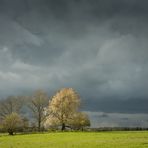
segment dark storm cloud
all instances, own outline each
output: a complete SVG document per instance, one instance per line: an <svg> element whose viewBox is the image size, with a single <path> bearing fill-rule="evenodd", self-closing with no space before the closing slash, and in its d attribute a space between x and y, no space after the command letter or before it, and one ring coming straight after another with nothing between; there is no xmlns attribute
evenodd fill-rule
<svg viewBox="0 0 148 148"><path fill-rule="evenodd" d="M24 94L35 89L42 88L46 90L51 94L62 87L72 87L78 91L82 97L83 107L85 110L94 111L128 113L147 113L148 111L146 104L148 104L148 83L147 79L148 71L148 28L147 30L148 22L148 0L141 1L137 0L92 0L43 0L0 0L0 82L0 93L2 97L13 94Z"/></svg>
<svg viewBox="0 0 148 148"><path fill-rule="evenodd" d="M148 104L148 100L146 99L140 99L142 98L135 99L135 98L127 100L120 100L119 98L117 99L101 99L103 100L95 99L97 100L95 104L92 101L92 103L88 100L85 102L89 102L89 105L87 104L88 109L87 107L85 110L96 111L96 110L101 111L112 113L111 112L113 113L118 111L120 113L148 113L147 104ZM100 117L103 117L104 113L103 115Z"/></svg>

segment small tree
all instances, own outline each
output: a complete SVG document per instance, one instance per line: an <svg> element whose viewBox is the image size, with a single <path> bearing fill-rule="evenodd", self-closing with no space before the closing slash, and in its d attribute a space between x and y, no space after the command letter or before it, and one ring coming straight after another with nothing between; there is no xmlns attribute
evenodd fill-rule
<svg viewBox="0 0 148 148"><path fill-rule="evenodd" d="M80 99L78 94L71 88L64 88L62 89L56 93L56 94L49 103L49 114L51 115L48 117L55 120L53 121L57 120L57 124L58 122L61 126L61 130L63 131L67 125L70 119L71 120L73 116L73 113L74 115L77 111L80 103Z"/></svg>
<svg viewBox="0 0 148 148"><path fill-rule="evenodd" d="M22 120L20 116L16 113L12 113L10 114L5 116L4 120L3 121L3 125L4 129L6 129L9 134L9 135L13 135L13 134L16 130L22 126Z"/></svg>
<svg viewBox="0 0 148 148"><path fill-rule="evenodd" d="M90 126L90 121L88 115L84 113L80 112L77 113L73 115L73 119L69 121L69 125L74 129L80 130L80 128L83 132L84 127Z"/></svg>
<svg viewBox="0 0 148 148"><path fill-rule="evenodd" d="M32 111L33 115L37 122L38 127L38 131L42 130L41 129L41 124L45 118L44 108L47 106L48 102L48 100L49 100L47 95L44 91L40 90L36 91L34 95L31 99L31 103L30 101L29 106Z"/></svg>

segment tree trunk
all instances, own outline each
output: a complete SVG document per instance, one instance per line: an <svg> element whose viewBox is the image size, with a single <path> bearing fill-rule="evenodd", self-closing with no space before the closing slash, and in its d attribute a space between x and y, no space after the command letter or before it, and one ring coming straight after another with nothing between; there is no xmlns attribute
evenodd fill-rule
<svg viewBox="0 0 148 148"><path fill-rule="evenodd" d="M9 135L13 135L13 130L9 129L8 130Z"/></svg>
<svg viewBox="0 0 148 148"><path fill-rule="evenodd" d="M40 133L41 127L41 123L39 119L38 124L38 130Z"/></svg>
<svg viewBox="0 0 148 148"><path fill-rule="evenodd" d="M65 129L65 123L62 123L62 127L61 130L64 131Z"/></svg>

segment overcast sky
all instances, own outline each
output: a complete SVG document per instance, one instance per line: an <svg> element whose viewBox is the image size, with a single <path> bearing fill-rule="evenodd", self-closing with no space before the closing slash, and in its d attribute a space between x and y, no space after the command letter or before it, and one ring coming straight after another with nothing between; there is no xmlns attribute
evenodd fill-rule
<svg viewBox="0 0 148 148"><path fill-rule="evenodd" d="M144 116L148 111L148 8L148 0L0 0L0 97L3 98L12 95L26 95L30 94L37 89L44 89L49 95L53 95L56 91L63 87L72 87L79 93L82 99L82 108L89 113L92 118L97 118L96 123L100 124L105 123L111 125L128 125L128 123L136 126L135 118L144 122L143 126L148 126L148 117ZM113 120L109 120L108 116L124 116L120 118L125 122ZM101 113L105 114L102 123L98 122Z"/></svg>

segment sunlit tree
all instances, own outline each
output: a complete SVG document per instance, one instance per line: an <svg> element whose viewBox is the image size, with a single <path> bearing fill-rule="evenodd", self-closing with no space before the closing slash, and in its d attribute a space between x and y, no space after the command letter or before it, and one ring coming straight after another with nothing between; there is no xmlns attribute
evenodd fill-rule
<svg viewBox="0 0 148 148"><path fill-rule="evenodd" d="M64 88L62 89L56 93L56 95L52 97L52 99L49 103L49 108L48 106L49 112L49 118L54 119L54 121L57 120L57 123L61 125L61 130L65 130L65 128L67 125L69 121L73 119L73 115L78 111L78 108L80 104L80 98L78 94L71 88Z"/></svg>

